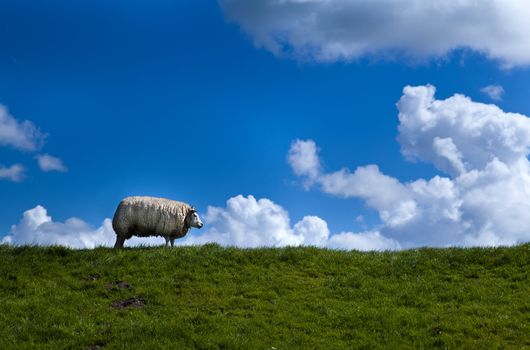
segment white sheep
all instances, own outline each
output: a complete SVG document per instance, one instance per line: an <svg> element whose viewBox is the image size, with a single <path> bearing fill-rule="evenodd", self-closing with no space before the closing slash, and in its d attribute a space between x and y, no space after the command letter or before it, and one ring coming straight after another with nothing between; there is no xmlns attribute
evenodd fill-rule
<svg viewBox="0 0 530 350"><path fill-rule="evenodd" d="M132 237L133 235L141 237L156 236L161 236L165 238L167 248L169 241L173 247L175 239L185 236L191 227L201 228L203 224L194 208L185 203L162 198L134 196L136 197L127 197L120 202L113 217L112 225L117 237L114 248L119 248L123 247L124 241Z"/></svg>

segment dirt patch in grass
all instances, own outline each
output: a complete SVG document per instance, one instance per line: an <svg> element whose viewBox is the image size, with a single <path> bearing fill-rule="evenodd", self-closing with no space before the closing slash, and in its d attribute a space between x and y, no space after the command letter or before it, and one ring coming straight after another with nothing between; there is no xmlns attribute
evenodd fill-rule
<svg viewBox="0 0 530 350"><path fill-rule="evenodd" d="M116 301L111 304L112 307L116 309L133 308L141 308L145 306L147 302L144 298L139 296L137 296L124 300Z"/></svg>
<svg viewBox="0 0 530 350"><path fill-rule="evenodd" d="M122 281L113 283L108 283L105 285L105 289L109 290L118 289L131 289L133 288L132 285L126 282Z"/></svg>

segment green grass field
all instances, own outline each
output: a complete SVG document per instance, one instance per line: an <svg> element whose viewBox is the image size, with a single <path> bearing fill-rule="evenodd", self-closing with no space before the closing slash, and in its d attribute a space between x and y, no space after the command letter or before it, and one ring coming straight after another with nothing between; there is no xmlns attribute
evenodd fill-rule
<svg viewBox="0 0 530 350"><path fill-rule="evenodd" d="M530 348L530 244L510 248L424 249L395 252L346 252L310 248L248 249L224 248L214 245L170 249L164 248L149 248L74 250L58 247L0 247L0 349L347 349L410 348L517 349ZM119 308L114 305L133 296L146 303Z"/></svg>

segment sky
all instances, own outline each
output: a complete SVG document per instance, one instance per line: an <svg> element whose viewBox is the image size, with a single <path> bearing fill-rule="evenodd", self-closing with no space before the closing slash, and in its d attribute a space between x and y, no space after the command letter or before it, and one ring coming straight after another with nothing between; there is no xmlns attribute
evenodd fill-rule
<svg viewBox="0 0 530 350"><path fill-rule="evenodd" d="M341 249L379 250L431 246L510 245L530 241L530 119L530 35L530 4L516 0L455 1L269 0L167 1L38 1L0 1L0 241L10 244L60 244L78 248L113 245L115 237L110 221L121 198L133 195L158 196L194 204L205 223L204 229L191 231L179 244L201 244L207 242L247 247L298 245L312 245ZM125 244L163 244L163 238L135 238Z"/></svg>

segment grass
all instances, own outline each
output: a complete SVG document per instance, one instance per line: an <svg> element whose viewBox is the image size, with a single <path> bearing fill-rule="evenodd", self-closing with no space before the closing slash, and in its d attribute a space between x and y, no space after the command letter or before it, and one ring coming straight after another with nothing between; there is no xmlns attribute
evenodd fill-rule
<svg viewBox="0 0 530 350"><path fill-rule="evenodd" d="M475 349L530 349L530 244L507 248L423 249L395 252L348 252L309 248L249 249L223 248L213 244L200 247L108 249L72 250L60 247L0 247L0 349L356 349L458 348ZM135 296L145 298L146 306L115 309L111 303ZM132 288L110 288L108 283L128 282Z"/></svg>

